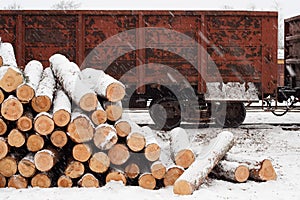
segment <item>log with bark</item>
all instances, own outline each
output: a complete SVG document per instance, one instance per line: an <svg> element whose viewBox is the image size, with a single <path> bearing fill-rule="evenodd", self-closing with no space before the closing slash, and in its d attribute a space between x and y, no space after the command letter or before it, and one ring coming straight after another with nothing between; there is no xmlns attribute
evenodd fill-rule
<svg viewBox="0 0 300 200"><path fill-rule="evenodd" d="M51 185L51 177L45 173L39 173L35 175L31 180L31 185L32 187L49 188Z"/></svg>
<svg viewBox="0 0 300 200"><path fill-rule="evenodd" d="M54 150L50 149L44 149L37 152L34 157L34 162L37 169L42 172L46 172L52 169L56 163L57 161L57 154Z"/></svg>
<svg viewBox="0 0 300 200"><path fill-rule="evenodd" d="M24 134L17 129L12 129L8 135L7 139L8 143L11 147L16 147L18 148L24 145L26 140L26 138Z"/></svg>
<svg viewBox="0 0 300 200"><path fill-rule="evenodd" d="M46 112L42 112L37 115L36 116L34 120L34 130L41 135L47 135L51 134L55 127L54 120L53 122L52 115Z"/></svg>
<svg viewBox="0 0 300 200"><path fill-rule="evenodd" d="M10 177L14 175L15 173L16 175L17 169L17 162L15 158L11 156L6 156L6 157L0 160L0 174L1 174L6 177Z"/></svg>
<svg viewBox="0 0 300 200"><path fill-rule="evenodd" d="M8 153L9 149L8 150L8 145L6 141L3 137L0 137L0 160L5 157Z"/></svg>
<svg viewBox="0 0 300 200"><path fill-rule="evenodd" d="M34 158L33 154L28 154L28 155L21 159L18 164L18 170L21 175L26 178L30 178L31 177L35 174L36 170L36 168L34 162Z"/></svg>
<svg viewBox="0 0 300 200"><path fill-rule="evenodd" d="M142 129L144 133L145 138L146 142L144 152L146 159L152 162L158 160L160 156L161 150L161 148L156 139L151 128L147 126L142 127Z"/></svg>
<svg viewBox="0 0 300 200"><path fill-rule="evenodd" d="M64 59L62 55L56 54L49 58L50 66L58 80L61 84L69 96L82 110L87 111L92 111L96 109L98 101L96 93L92 90L90 88L88 84L84 83L79 67L74 63Z"/></svg>
<svg viewBox="0 0 300 200"><path fill-rule="evenodd" d="M92 149L91 145L82 143L81 144L77 144L73 147L72 152L73 157L76 161L77 160L81 162L85 162L88 161L92 154Z"/></svg>
<svg viewBox="0 0 300 200"><path fill-rule="evenodd" d="M107 154L103 152L98 152L94 154L93 154L89 161L89 168L94 172L99 173L103 173L107 171L110 165L110 160Z"/></svg>
<svg viewBox="0 0 300 200"><path fill-rule="evenodd" d="M16 58L15 59L14 49L11 43L3 42L1 41L1 37L0 39L0 62L0 66L10 66L17 67Z"/></svg>
<svg viewBox="0 0 300 200"><path fill-rule="evenodd" d="M56 126L57 125L59 127L63 127L67 125L70 122L71 118L71 103L67 95L61 90L57 90L56 93L53 103L53 120Z"/></svg>
<svg viewBox="0 0 300 200"><path fill-rule="evenodd" d="M67 176L63 175L62 175L58 178L57 182L57 186L59 187L70 188L73 186L73 182L71 178Z"/></svg>
<svg viewBox="0 0 300 200"><path fill-rule="evenodd" d="M78 184L77 182L78 186L83 187L93 187L97 188L101 185L99 185L99 181L94 175L90 173L86 173L78 182Z"/></svg>
<svg viewBox="0 0 300 200"><path fill-rule="evenodd" d="M103 104L103 106L106 112L107 116L107 120L114 122L118 120L122 117L122 114L123 110L121 101L114 102L104 101Z"/></svg>
<svg viewBox="0 0 300 200"><path fill-rule="evenodd" d="M116 144L118 139L117 134L115 129L112 125L106 124L101 124L95 128L95 132L94 134L93 141L96 147L97 147L101 150L109 150L112 146Z"/></svg>
<svg viewBox="0 0 300 200"><path fill-rule="evenodd" d="M7 130L7 125L5 121L0 117L0 136L5 134Z"/></svg>
<svg viewBox="0 0 300 200"><path fill-rule="evenodd" d="M22 115L24 110L23 111L23 106L21 102L15 97L12 95L11 95L6 99L5 99L3 103L1 105L1 114L4 119L11 121L15 121L19 119Z"/></svg>
<svg viewBox="0 0 300 200"><path fill-rule="evenodd" d="M6 186L18 189L27 188L28 184L28 183L27 179L26 179L20 175L18 174L19 175L14 175L10 177L8 181L8 185Z"/></svg>
<svg viewBox="0 0 300 200"><path fill-rule="evenodd" d="M70 177L71 179L75 179L80 177L84 174L85 168L83 164L84 163L82 163L78 161L73 161L69 162L64 172L66 176Z"/></svg>
<svg viewBox="0 0 300 200"><path fill-rule="evenodd" d="M241 158L240 156L237 156L233 154L226 154L224 158L225 160L233 162L237 162L246 164L250 171L250 178L257 181L263 181L276 180L277 176L276 172L272 164L271 160L267 159L257 160Z"/></svg>
<svg viewBox="0 0 300 200"><path fill-rule="evenodd" d="M123 84L107 74L100 70L89 68L87 68L82 70L82 74L84 81L91 85L93 90L100 96L107 99L108 101L115 102L119 101L123 99L125 95L125 87Z"/></svg>
<svg viewBox="0 0 300 200"><path fill-rule="evenodd" d="M170 140L171 156L174 161L176 165L182 166L183 168L187 168L194 162L195 158L194 152L191 149L191 143L190 143L188 135L184 129L180 127L179 127L172 129L170 132L170 136L171 136Z"/></svg>
<svg viewBox="0 0 300 200"><path fill-rule="evenodd" d="M105 111L100 103L101 102L98 102L96 110L92 112L90 118L91 116L91 119L95 125L99 125L105 123L107 120L107 116L106 111Z"/></svg>
<svg viewBox="0 0 300 200"><path fill-rule="evenodd" d="M19 100L23 103L29 103L35 95L39 85L43 72L43 68L42 64L38 61L34 60L31 60L25 67L24 72L25 82L19 86L18 87L16 90L16 95Z"/></svg>
<svg viewBox="0 0 300 200"><path fill-rule="evenodd" d="M135 123L134 122L130 122L131 130L130 134L126 137L126 141L128 148L134 152L138 152L144 149L146 144L145 134L144 133L141 127Z"/></svg>
<svg viewBox="0 0 300 200"><path fill-rule="evenodd" d="M35 96L32 98L31 105L34 110L39 113L41 112L45 112L49 111L52 105L54 91L55 91L56 82L52 71L51 68L46 68L43 72L42 76L37 89L36 88Z"/></svg>
<svg viewBox="0 0 300 200"><path fill-rule="evenodd" d="M196 159L190 167L178 178L174 184L173 190L175 194L185 195L189 195L193 193L197 189L198 189L205 180L208 175L215 166L224 156L231 148L234 143L233 133L226 131L222 131L224 132L219 133L217 137L211 141L209 145L198 155Z"/></svg>
<svg viewBox="0 0 300 200"><path fill-rule="evenodd" d="M28 150L32 152L36 152L40 150L44 147L44 138L38 134L33 134L31 135L27 138L27 140L26 145Z"/></svg>

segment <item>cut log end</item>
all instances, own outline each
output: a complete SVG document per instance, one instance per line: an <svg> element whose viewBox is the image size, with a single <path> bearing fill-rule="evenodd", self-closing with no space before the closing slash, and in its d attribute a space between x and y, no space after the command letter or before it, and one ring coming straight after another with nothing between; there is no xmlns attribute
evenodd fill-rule
<svg viewBox="0 0 300 200"><path fill-rule="evenodd" d="M262 181L276 180L277 179L277 175L270 160L266 159L262 161L261 167L258 171L258 178L259 176Z"/></svg>
<svg viewBox="0 0 300 200"><path fill-rule="evenodd" d="M108 125L103 125L105 126L100 125L102 126L97 127L95 131L94 137L93 139L95 146L102 150L107 150L111 148L111 147L117 143L118 138L116 133L113 127Z"/></svg>
<svg viewBox="0 0 300 200"><path fill-rule="evenodd" d="M55 156L53 152L49 150L43 150L38 152L37 152L34 157L34 161L37 169L43 172L46 172L52 169L52 168L55 164Z"/></svg>
<svg viewBox="0 0 300 200"><path fill-rule="evenodd" d="M61 175L57 181L57 185L58 187L71 188L73 185L72 179L70 177L63 175L62 176Z"/></svg>
<svg viewBox="0 0 300 200"><path fill-rule="evenodd" d="M0 104L4 101L5 97L5 96L2 90L0 88Z"/></svg>
<svg viewBox="0 0 300 200"><path fill-rule="evenodd" d="M116 121L121 118L123 110L122 107L121 107L118 105L113 104L111 105L106 106L106 110L105 110L107 114L107 119L111 121Z"/></svg>
<svg viewBox="0 0 300 200"><path fill-rule="evenodd" d="M49 108L50 110L52 104L51 99L47 96L36 96L38 97L33 97L32 101L31 102L32 107L35 111L39 113L41 112L45 112L49 111Z"/></svg>
<svg viewBox="0 0 300 200"><path fill-rule="evenodd" d="M124 98L125 94L125 89L121 84L117 83L113 83L109 85L106 90L106 95L108 100L112 102L116 102L122 100Z"/></svg>
<svg viewBox="0 0 300 200"><path fill-rule="evenodd" d="M22 159L18 164L18 170L19 172L22 176L27 178L31 177L35 174L36 170L36 168L34 162L28 159Z"/></svg>
<svg viewBox="0 0 300 200"><path fill-rule="evenodd" d="M161 150L159 145L155 143L154 143L147 145L145 149L145 155L146 159L153 162L154 161L158 160L160 156Z"/></svg>
<svg viewBox="0 0 300 200"><path fill-rule="evenodd" d="M125 163L129 158L130 156L128 148L124 145L120 144L115 144L108 152L108 156L110 159L111 163L117 165L121 165Z"/></svg>
<svg viewBox="0 0 300 200"><path fill-rule="evenodd" d="M33 125L32 119L30 117L26 116L23 116L19 118L17 122L17 128L20 130L25 132L31 130Z"/></svg>
<svg viewBox="0 0 300 200"><path fill-rule="evenodd" d="M1 174L6 177L10 177L14 175L17 171L17 163L15 159L9 156L6 157L0 160L0 174Z"/></svg>
<svg viewBox="0 0 300 200"><path fill-rule="evenodd" d="M156 179L150 174L144 174L140 176L138 182L140 187L145 188L143 189L148 189L153 190L155 188L156 184Z"/></svg>
<svg viewBox="0 0 300 200"><path fill-rule="evenodd" d="M41 115L37 117L34 122L34 127L35 131L41 135L49 135L54 130L55 126L53 119L46 115Z"/></svg>
<svg viewBox="0 0 300 200"><path fill-rule="evenodd" d="M195 160L195 157L193 151L192 151L188 149L184 149L180 151L176 154L175 159L175 161L176 165L180 166L184 168L188 168Z"/></svg>
<svg viewBox="0 0 300 200"><path fill-rule="evenodd" d="M56 126L57 125L59 127L63 127L67 125L68 125L68 122L69 124L71 118L70 113L65 110L62 109L57 111L53 114L53 120Z"/></svg>
<svg viewBox="0 0 300 200"><path fill-rule="evenodd" d="M125 175L129 178L133 179L137 177L138 177L138 176L140 173L140 169L138 165L134 163L132 163L126 166L124 172L125 170Z"/></svg>
<svg viewBox="0 0 300 200"><path fill-rule="evenodd" d="M164 178L164 177L166 173L166 167L161 163L153 163L153 165L151 167L151 172L153 176L154 177L159 180Z"/></svg>
<svg viewBox="0 0 300 200"><path fill-rule="evenodd" d="M125 186L127 182L125 175L122 172L114 171L109 173L108 173L106 177L106 183L107 183L111 181L121 181Z"/></svg>
<svg viewBox="0 0 300 200"><path fill-rule="evenodd" d="M180 181L176 181L173 188L173 192L176 194L181 195L190 195L192 194L194 190L192 185L187 181L183 180L178 180Z"/></svg>
<svg viewBox="0 0 300 200"><path fill-rule="evenodd" d="M57 147L61 148L65 146L67 144L68 140L66 133L63 131L61 131L57 130L59 131L54 131L51 135L50 139L53 145Z"/></svg>
<svg viewBox="0 0 300 200"><path fill-rule="evenodd" d="M34 176L31 180L31 186L33 187L48 188L51 186L51 180L49 176L45 174L38 174Z"/></svg>
<svg viewBox="0 0 300 200"><path fill-rule="evenodd" d="M135 152L139 152L139 151L143 150L146 144L146 142L145 138L142 134L138 133L132 133L128 136L127 140L127 144L130 149Z"/></svg>
<svg viewBox="0 0 300 200"><path fill-rule="evenodd" d="M238 167L237 168L235 171L235 180L240 183L247 181L249 177L249 168L245 166L242 165Z"/></svg>
<svg viewBox="0 0 300 200"><path fill-rule="evenodd" d="M72 141L79 143L87 142L93 139L94 129L90 123L90 121L84 117L78 117L69 124L67 129L68 131L68 133Z"/></svg>
<svg viewBox="0 0 300 200"><path fill-rule="evenodd" d="M5 188L6 184L6 179L1 173L0 175L0 188Z"/></svg>
<svg viewBox="0 0 300 200"><path fill-rule="evenodd" d="M19 102L25 103L29 103L33 98L35 94L35 92L33 88L26 84L22 84L24 85L19 86L16 91L16 94L17 98L21 101Z"/></svg>
<svg viewBox="0 0 300 200"><path fill-rule="evenodd" d="M103 173L107 171L110 165L110 160L106 153L102 152L98 152L94 154L89 161L89 168L94 172L99 173Z"/></svg>
<svg viewBox="0 0 300 200"><path fill-rule="evenodd" d="M10 178L8 182L8 187L10 187L18 189L27 188L28 184L27 180L23 177L20 175L15 175L11 177Z"/></svg>
<svg viewBox="0 0 300 200"><path fill-rule="evenodd" d="M126 121L120 121L122 122L118 122L115 126L118 136L123 137L124 137L128 136L131 131L131 127L129 123Z"/></svg>
<svg viewBox="0 0 300 200"><path fill-rule="evenodd" d="M17 147L18 148L24 145L26 140L25 136L20 131L16 129L14 129L9 133L8 138L8 144L13 147Z"/></svg>
<svg viewBox="0 0 300 200"><path fill-rule="evenodd" d="M170 186L174 185L175 181L183 174L184 170L178 167L173 167L169 169L168 169L166 173L163 181L165 186Z"/></svg>
<svg viewBox="0 0 300 200"><path fill-rule="evenodd" d="M99 182L97 178L93 175L88 173L89 174L85 174L78 182L78 185L82 187L97 187L95 188L99 187Z"/></svg>
<svg viewBox="0 0 300 200"><path fill-rule="evenodd" d="M69 163L65 171L65 175L71 178L77 178L81 177L84 173L85 168L83 164L81 162L75 161L71 161L73 162Z"/></svg>
<svg viewBox="0 0 300 200"><path fill-rule="evenodd" d="M95 110L97 106L98 102L97 96L95 94L91 93L88 93L84 95L80 100L79 105L81 109L88 112L91 111Z"/></svg>
<svg viewBox="0 0 300 200"><path fill-rule="evenodd" d="M81 162L85 162L91 157L92 151L91 147L89 145L85 144L78 144L73 147L72 154L75 160L77 160Z"/></svg>
<svg viewBox="0 0 300 200"><path fill-rule="evenodd" d="M44 140L40 135L36 134L32 135L31 135L28 137L26 145L28 150L32 152L36 152L42 149L44 145Z"/></svg>
<svg viewBox="0 0 300 200"><path fill-rule="evenodd" d="M5 122L4 123L3 119L0 118L0 136L5 134L7 130L7 126Z"/></svg>
<svg viewBox="0 0 300 200"><path fill-rule="evenodd" d="M8 68L8 69L0 81L0 87L6 92L10 92L15 91L18 87L20 85L23 83L24 79L21 73L19 73L16 71L10 68Z"/></svg>
<svg viewBox="0 0 300 200"><path fill-rule="evenodd" d="M0 138L0 160L6 156L8 152L8 146L5 140Z"/></svg>
<svg viewBox="0 0 300 200"><path fill-rule="evenodd" d="M19 119L22 116L23 112L23 106L21 102L17 99L15 98L11 98L4 101L1 106L1 113L4 118L10 121L15 121Z"/></svg>
<svg viewBox="0 0 300 200"><path fill-rule="evenodd" d="M91 116L91 118L94 124L99 125L105 123L107 119L107 115L105 111L103 110L97 110L93 112Z"/></svg>

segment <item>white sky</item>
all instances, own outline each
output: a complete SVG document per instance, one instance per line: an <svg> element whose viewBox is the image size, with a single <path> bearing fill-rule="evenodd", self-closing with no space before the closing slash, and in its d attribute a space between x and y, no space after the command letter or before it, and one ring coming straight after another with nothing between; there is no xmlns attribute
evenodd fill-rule
<svg viewBox="0 0 300 200"><path fill-rule="evenodd" d="M275 2L277 2L279 6L280 10L280 14L282 18L286 18L298 15L300 15L300 5L299 0L254 0L250 1L244 0L147 0L81 0L73 0L76 2L80 3L81 5L79 9L84 9L115 10L119 9L134 10L142 9L151 10L157 9L162 10L166 9L177 10L205 10L224 9L225 5L229 6L236 10L251 10L254 6L256 10L272 11L276 10ZM61 0L52 0L48 1L42 0L0 0L0 10L7 6L16 3L20 5L22 9L51 9L52 5L60 1Z"/></svg>

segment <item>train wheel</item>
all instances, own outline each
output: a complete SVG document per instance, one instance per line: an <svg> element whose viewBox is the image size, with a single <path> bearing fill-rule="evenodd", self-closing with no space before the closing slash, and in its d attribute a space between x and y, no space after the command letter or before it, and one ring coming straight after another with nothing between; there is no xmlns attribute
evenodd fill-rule
<svg viewBox="0 0 300 200"><path fill-rule="evenodd" d="M149 113L157 128L163 130L170 130L174 128L179 126L181 121L181 111L179 103L177 99L175 98L170 97L167 97L156 100L152 100L151 104L150 105Z"/></svg>
<svg viewBox="0 0 300 200"><path fill-rule="evenodd" d="M214 115L215 113L215 121L218 126L224 127L233 128L237 127L241 125L245 119L246 115L246 110L244 104L241 102L233 102L229 103L222 103L218 104L215 108L216 109Z"/></svg>

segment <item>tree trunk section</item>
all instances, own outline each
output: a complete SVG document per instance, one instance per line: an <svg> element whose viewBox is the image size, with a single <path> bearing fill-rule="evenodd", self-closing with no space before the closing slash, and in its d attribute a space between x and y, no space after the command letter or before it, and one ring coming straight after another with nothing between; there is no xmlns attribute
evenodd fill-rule
<svg viewBox="0 0 300 200"><path fill-rule="evenodd" d="M6 179L1 173L0 175L0 188L5 188L6 186Z"/></svg>
<svg viewBox="0 0 300 200"><path fill-rule="evenodd" d="M32 152L36 152L40 150L44 147L44 141L43 137L37 134L33 134L28 137L26 145L28 150Z"/></svg>
<svg viewBox="0 0 300 200"><path fill-rule="evenodd" d="M40 174L36 174L31 180L31 186L34 187L46 188L50 188L51 184L51 177L48 175L44 173L38 173Z"/></svg>
<svg viewBox="0 0 300 200"><path fill-rule="evenodd" d="M32 154L30 154L28 155L22 159L21 160L18 164L18 170L20 174L24 177L29 178L33 176L35 174L36 170L35 164L34 162L34 158Z"/></svg>
<svg viewBox="0 0 300 200"><path fill-rule="evenodd" d="M131 132L126 138L126 142L128 147L134 152L138 152L144 149L146 144L146 140L142 129L140 126L133 122L130 123L131 127Z"/></svg>
<svg viewBox="0 0 300 200"><path fill-rule="evenodd" d="M85 174L78 182L78 186L83 187L93 187L98 188L99 186L99 180L93 175L89 173Z"/></svg>
<svg viewBox="0 0 300 200"><path fill-rule="evenodd" d="M51 115L49 113L43 112L37 115L34 120L34 130L41 135L46 135L44 136L51 134L55 127L55 125Z"/></svg>
<svg viewBox="0 0 300 200"><path fill-rule="evenodd" d="M188 195L192 194L195 190L199 188L206 178L211 171L215 166L224 156L231 148L234 142L233 134L227 131L223 131L214 139L210 143L201 153L196 159L194 163L184 172L180 178L176 180L173 190L175 194Z"/></svg>
<svg viewBox="0 0 300 200"><path fill-rule="evenodd" d="M223 160L219 162L212 171L212 172L216 177L221 178L234 182L242 183L247 181L249 177L249 169L246 164L242 164L235 162L231 162L224 160Z"/></svg>
<svg viewBox="0 0 300 200"><path fill-rule="evenodd" d="M153 190L154 189L156 185L156 181L155 177L153 177L151 173L145 173L141 175L140 176L138 182L139 186L145 189Z"/></svg>
<svg viewBox="0 0 300 200"><path fill-rule="evenodd" d="M27 188L28 184L28 183L27 179L26 179L20 175L13 175L13 176L9 178L8 185L8 187L13 188L20 189Z"/></svg>
<svg viewBox="0 0 300 200"><path fill-rule="evenodd" d="M151 128L147 126L143 126L145 127L142 127L142 131L144 131L144 134L146 142L144 152L146 159L152 162L153 162L159 159L161 151L161 149L155 137Z"/></svg>
<svg viewBox="0 0 300 200"><path fill-rule="evenodd" d="M112 126L108 124L101 124L95 128L95 133L93 139L95 146L101 150L109 150L112 146L116 144L118 139L115 128Z"/></svg>
<svg viewBox="0 0 300 200"><path fill-rule="evenodd" d="M60 176L57 182L57 186L60 187L67 188L71 188L73 186L73 182L71 178L67 176L63 175L61 176Z"/></svg>
<svg viewBox="0 0 300 200"><path fill-rule="evenodd" d="M114 126L117 132L117 134L118 136L123 138L128 136L131 131L131 128L130 121L122 119L121 119L117 121Z"/></svg>
<svg viewBox="0 0 300 200"><path fill-rule="evenodd" d="M117 165L121 165L123 164L128 160L130 156L128 148L125 145L121 144L115 144L108 152L108 156L112 164Z"/></svg>
<svg viewBox="0 0 300 200"><path fill-rule="evenodd" d="M84 165L80 162L76 161L71 161L67 166L67 167L65 171L65 175L71 178L72 179L78 178L82 176L84 173L85 169Z"/></svg>
<svg viewBox="0 0 300 200"><path fill-rule="evenodd" d="M71 118L71 103L68 97L62 90L58 90L56 93L56 95L53 102L53 119L55 124L59 127L63 127L65 126L70 122Z"/></svg>
<svg viewBox="0 0 300 200"><path fill-rule="evenodd" d="M57 147L60 148L64 147L67 144L68 140L67 134L65 132L60 130L55 130L57 131L54 131L51 135L50 139L52 144Z"/></svg>
<svg viewBox="0 0 300 200"><path fill-rule="evenodd" d="M94 128L92 123L88 117L86 115L82 114L75 112L77 113L72 113L72 118L67 128L67 133L73 142L80 143L87 142L91 140L92 140L94 133Z"/></svg>
<svg viewBox="0 0 300 200"><path fill-rule="evenodd" d="M166 172L163 180L164 186L173 186L176 180L184 173L184 169L180 166L172 165L174 166L169 167Z"/></svg>
<svg viewBox="0 0 300 200"><path fill-rule="evenodd" d="M52 169L53 167L56 163L57 162L56 153L54 150L46 149L39 151L35 154L34 159L35 165L38 170L42 172L46 172Z"/></svg>
<svg viewBox="0 0 300 200"><path fill-rule="evenodd" d="M1 118L0 119L0 136L5 134L7 130L7 125L5 121Z"/></svg>
<svg viewBox="0 0 300 200"><path fill-rule="evenodd" d="M182 166L183 168L187 168L194 162L195 158L194 152L190 149L191 144L190 143L189 138L185 130L180 127L178 127L171 130L170 135L171 137L170 142L171 152L171 156L174 161L176 165Z"/></svg>
<svg viewBox="0 0 300 200"><path fill-rule="evenodd" d="M96 110L92 112L91 117L92 120L95 125L99 125L105 123L107 120L107 116L106 112L103 108L99 102L98 102Z"/></svg>
<svg viewBox="0 0 300 200"><path fill-rule="evenodd" d="M106 182L107 183L111 181L121 181L125 186L127 182L127 180L125 174L121 171L117 170L111 170L107 175L105 180Z"/></svg>
<svg viewBox="0 0 300 200"><path fill-rule="evenodd" d="M33 60L26 65L24 71L24 75L26 78L26 79L25 83L24 83L17 88L16 93L17 98L23 103L29 103L35 95L41 79L43 72L43 68L42 64L39 61Z"/></svg>
<svg viewBox="0 0 300 200"><path fill-rule="evenodd" d="M22 133L17 129L12 129L8 135L8 136L7 140L9 145L13 147L17 147L18 148L24 145L26 140L25 135Z"/></svg>
<svg viewBox="0 0 300 200"><path fill-rule="evenodd" d="M138 177L140 173L140 170L139 165L138 165L135 163L132 163L128 164L125 168L124 172L126 176L127 177L131 179L134 179Z"/></svg>
<svg viewBox="0 0 300 200"><path fill-rule="evenodd" d="M17 169L17 164L16 159L10 156L6 156L6 157L0 160L0 174L1 174L6 177L10 177L14 175L15 173L16 175Z"/></svg>
<svg viewBox="0 0 300 200"><path fill-rule="evenodd" d="M15 91L18 87L20 85L24 82L24 78L22 72L17 68L9 66L4 66L0 68L0 88L9 93Z"/></svg>
<svg viewBox="0 0 300 200"><path fill-rule="evenodd" d="M1 88L0 91L0 104L4 101L5 97L5 96L3 92Z"/></svg>
<svg viewBox="0 0 300 200"><path fill-rule="evenodd" d="M72 152L73 157L76 161L77 160L81 162L85 162L88 161L92 154L92 149L90 145L89 144L85 144L81 143L82 144L77 144L73 147Z"/></svg>
<svg viewBox="0 0 300 200"><path fill-rule="evenodd" d="M11 121L15 121L19 119L22 116L23 112L23 106L21 102L18 99L11 95L5 100L4 101L1 105L1 115L7 120Z"/></svg>
<svg viewBox="0 0 300 200"><path fill-rule="evenodd" d="M32 107L35 111L39 113L42 112L46 112L50 110L52 104L54 89L55 91L56 82L53 75L52 71L50 68L46 68L43 73L42 77L40 81L34 97L33 98L31 102Z"/></svg>
<svg viewBox="0 0 300 200"><path fill-rule="evenodd" d="M89 161L89 168L94 172L99 173L103 173L107 171L110 165L110 160L107 154L103 152L98 152L94 154L93 154Z"/></svg>
<svg viewBox="0 0 300 200"><path fill-rule="evenodd" d="M157 161L153 163L150 168L151 170L151 174L152 172L153 177L159 180L164 178L165 175L167 170L166 171L166 167L161 161Z"/></svg>
<svg viewBox="0 0 300 200"><path fill-rule="evenodd" d="M107 119L114 122L120 119L122 115L123 111L122 105L121 101L115 102L110 102L108 101L103 103L104 105L105 110L107 115Z"/></svg>
<svg viewBox="0 0 300 200"><path fill-rule="evenodd" d="M6 140L2 137L0 137L0 160L5 157L8 153L8 146Z"/></svg>
<svg viewBox="0 0 300 200"><path fill-rule="evenodd" d="M123 84L107 74L106 74L101 70L94 69L90 68L85 68L87 69L82 70L82 74L84 81L88 83L95 92L100 96L104 98L108 99L108 101L115 102L119 101L123 99L125 95L125 87Z"/></svg>
<svg viewBox="0 0 300 200"><path fill-rule="evenodd" d="M17 122L17 128L21 131L25 132L31 130L33 126L33 116L31 112L25 112L24 115L19 118Z"/></svg>

